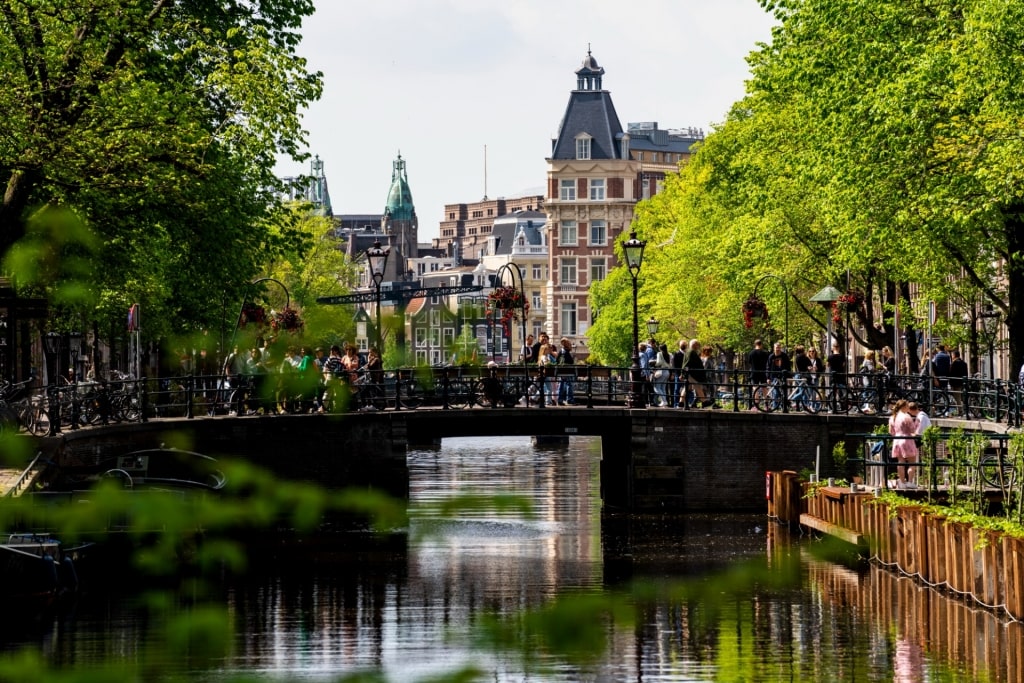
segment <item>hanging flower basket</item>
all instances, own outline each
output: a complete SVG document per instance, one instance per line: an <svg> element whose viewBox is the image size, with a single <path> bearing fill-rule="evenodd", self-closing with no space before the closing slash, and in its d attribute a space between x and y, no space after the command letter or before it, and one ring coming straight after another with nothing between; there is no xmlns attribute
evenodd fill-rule
<svg viewBox="0 0 1024 683"><path fill-rule="evenodd" d="M289 307L277 312L273 312L270 319L270 326L276 332L282 331L295 333L301 331L305 322L301 319L297 310Z"/></svg>
<svg viewBox="0 0 1024 683"><path fill-rule="evenodd" d="M742 309L744 317L744 324L747 329L752 328L755 319L767 321L769 318L768 308L765 302L756 295L752 295L742 304Z"/></svg>
<svg viewBox="0 0 1024 683"><path fill-rule="evenodd" d="M509 323L514 320L519 320L519 314L521 310L524 316L529 312L530 306L520 291L513 287L496 287L492 292L488 294L486 315L490 317L497 311L500 315L500 322L506 335L509 335Z"/></svg>
<svg viewBox="0 0 1024 683"><path fill-rule="evenodd" d="M243 327L248 324L254 324L258 326L264 325L267 321L266 311L263 307L251 302L247 302L243 304L239 321L239 327Z"/></svg>
<svg viewBox="0 0 1024 683"><path fill-rule="evenodd" d="M863 306L865 299L864 294L858 290L848 290L832 303L832 319L834 323L839 323L842 319L842 314L858 310Z"/></svg>

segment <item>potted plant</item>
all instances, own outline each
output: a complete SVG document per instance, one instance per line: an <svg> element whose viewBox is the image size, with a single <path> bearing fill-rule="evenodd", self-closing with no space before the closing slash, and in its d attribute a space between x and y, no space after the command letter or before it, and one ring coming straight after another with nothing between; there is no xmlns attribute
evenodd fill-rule
<svg viewBox="0 0 1024 683"><path fill-rule="evenodd" d="M514 320L519 320L520 310L524 316L528 314L530 306L522 294L517 288L509 286L502 286L496 288L488 294L486 316L492 316L496 310L500 315L499 319L505 334L509 334L509 323Z"/></svg>
<svg viewBox="0 0 1024 683"><path fill-rule="evenodd" d="M766 304L757 294L751 294L743 304L742 309L744 317L744 324L747 329L753 327L754 319L760 319L766 321L769 319L768 309Z"/></svg>
<svg viewBox="0 0 1024 683"><path fill-rule="evenodd" d="M832 303L832 316L833 322L837 323L841 322L842 314L845 313L858 310L863 306L865 299L864 294L858 290L848 290Z"/></svg>

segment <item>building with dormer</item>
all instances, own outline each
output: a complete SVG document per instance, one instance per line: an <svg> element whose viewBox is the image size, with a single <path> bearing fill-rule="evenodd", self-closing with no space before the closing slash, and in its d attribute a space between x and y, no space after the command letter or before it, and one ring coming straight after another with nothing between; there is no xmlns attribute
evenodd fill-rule
<svg viewBox="0 0 1024 683"><path fill-rule="evenodd" d="M616 262L613 244L629 231L637 202L659 193L666 175L677 171L679 164L689 159L693 145L704 137L700 129L663 130L654 122L630 124L623 129L609 91L602 86L605 72L589 51L576 73L576 87L572 91L547 163L547 195L543 203L547 219L549 278L546 289L547 331L553 340L564 336L578 343L578 361L586 357L586 334L594 318L588 304L588 287L604 278Z"/></svg>

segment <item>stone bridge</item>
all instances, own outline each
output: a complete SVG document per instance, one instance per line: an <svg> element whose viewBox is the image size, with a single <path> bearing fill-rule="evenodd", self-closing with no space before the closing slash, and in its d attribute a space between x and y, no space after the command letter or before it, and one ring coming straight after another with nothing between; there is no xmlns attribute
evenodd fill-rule
<svg viewBox="0 0 1024 683"><path fill-rule="evenodd" d="M559 407L539 411L512 408L451 410L427 409L328 415L296 415L165 419L76 430L45 440L59 466L70 469L95 465L101 457L167 444L222 458L239 457L268 469L283 478L312 481L328 487L371 486L407 498L409 478L405 455L407 448L437 444L445 437L476 436L601 437L601 495L607 508L640 511L689 511L722 509L763 510L766 471L814 469L816 451L820 447L822 476L836 474L831 458L832 446L852 433L867 433L881 421L878 417L695 410Z"/></svg>

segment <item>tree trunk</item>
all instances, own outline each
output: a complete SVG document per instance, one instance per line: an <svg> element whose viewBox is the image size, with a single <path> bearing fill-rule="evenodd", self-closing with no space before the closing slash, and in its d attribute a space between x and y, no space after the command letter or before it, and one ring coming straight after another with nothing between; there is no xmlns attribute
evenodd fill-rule
<svg viewBox="0 0 1024 683"><path fill-rule="evenodd" d="M1024 260L1020 259L1024 251L1024 205L1015 205L1004 211L1004 227L1007 243L1007 253L1011 256L1006 266L1006 275L1007 285L1005 313L1009 344L1009 379L1014 382L1024 360L1024 308L1020 299L1024 294Z"/></svg>
<svg viewBox="0 0 1024 683"><path fill-rule="evenodd" d="M39 174L35 171L16 170L11 172L0 209L0 256L5 255L12 245L22 238L25 233L24 213L29 201L33 189L38 182Z"/></svg>

